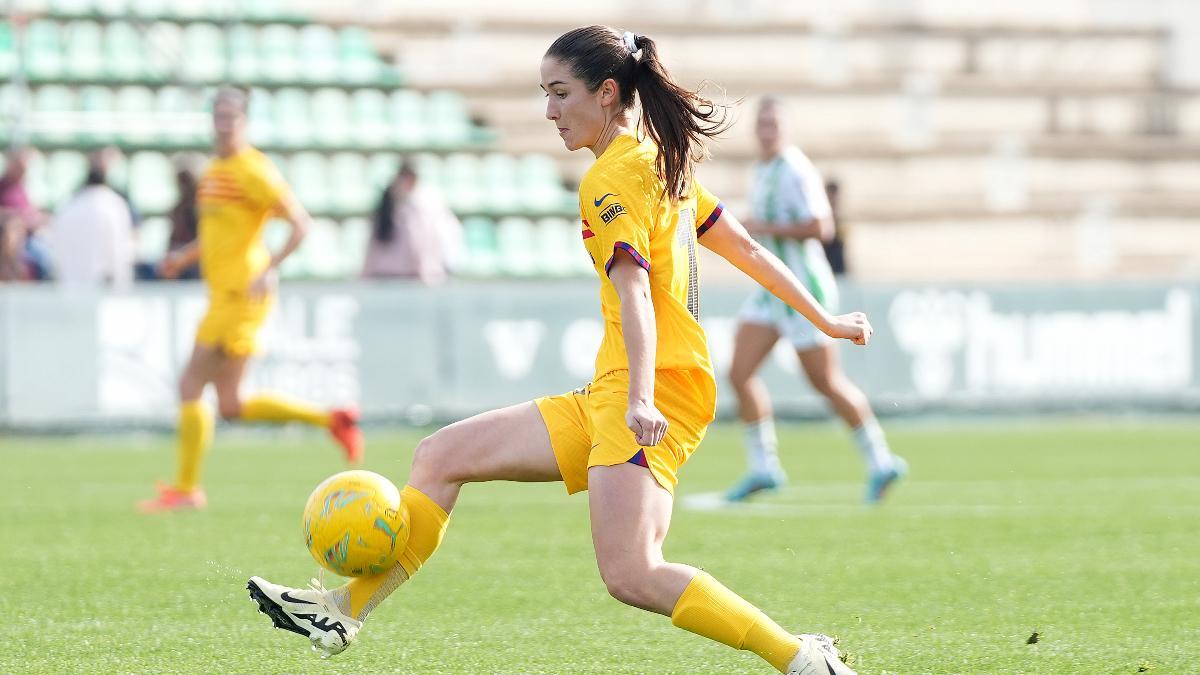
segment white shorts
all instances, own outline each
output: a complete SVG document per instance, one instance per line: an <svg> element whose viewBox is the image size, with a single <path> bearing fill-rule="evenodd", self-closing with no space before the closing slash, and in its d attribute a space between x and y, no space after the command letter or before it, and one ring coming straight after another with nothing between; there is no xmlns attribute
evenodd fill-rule
<svg viewBox="0 0 1200 675"><path fill-rule="evenodd" d="M834 343L833 339L815 327L811 322L768 291L760 288L747 298L738 313L738 323L772 326L798 351L806 351Z"/></svg>

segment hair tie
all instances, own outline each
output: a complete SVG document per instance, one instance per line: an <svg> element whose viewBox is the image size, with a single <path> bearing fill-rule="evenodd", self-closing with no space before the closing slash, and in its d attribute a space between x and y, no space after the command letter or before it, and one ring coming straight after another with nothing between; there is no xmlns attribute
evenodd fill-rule
<svg viewBox="0 0 1200 675"><path fill-rule="evenodd" d="M636 45L637 37L633 32L626 31L623 36L623 41L632 56L636 56L640 50Z"/></svg>

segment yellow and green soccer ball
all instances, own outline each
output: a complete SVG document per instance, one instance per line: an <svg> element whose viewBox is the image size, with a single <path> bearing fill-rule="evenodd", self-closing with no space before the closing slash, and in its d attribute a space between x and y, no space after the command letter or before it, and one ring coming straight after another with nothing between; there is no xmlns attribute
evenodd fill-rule
<svg viewBox="0 0 1200 675"><path fill-rule="evenodd" d="M395 565L409 538L408 515L396 486L384 476L365 470L352 470L333 475L318 485L308 499L304 509L303 521L306 546L313 557L321 566L338 575L352 577L374 574L386 571Z"/></svg>

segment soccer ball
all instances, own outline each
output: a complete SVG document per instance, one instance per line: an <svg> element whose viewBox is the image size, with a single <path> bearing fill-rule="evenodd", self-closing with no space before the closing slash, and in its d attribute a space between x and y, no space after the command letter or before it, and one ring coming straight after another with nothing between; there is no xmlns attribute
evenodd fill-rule
<svg viewBox="0 0 1200 675"><path fill-rule="evenodd" d="M312 556L321 566L338 575L354 577L384 572L395 565L409 538L408 515L396 486L384 476L365 470L352 470L333 475L319 484L309 497L305 506L303 520L305 543Z"/></svg>

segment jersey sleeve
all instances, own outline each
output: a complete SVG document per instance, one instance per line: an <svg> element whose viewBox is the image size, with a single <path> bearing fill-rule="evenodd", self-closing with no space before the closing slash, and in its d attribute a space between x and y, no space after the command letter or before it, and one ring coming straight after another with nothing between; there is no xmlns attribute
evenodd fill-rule
<svg viewBox="0 0 1200 675"><path fill-rule="evenodd" d="M697 238L707 232L719 219L725 208L724 204L712 193L697 181L695 187L697 204L696 225L696 234Z"/></svg>
<svg viewBox="0 0 1200 675"><path fill-rule="evenodd" d="M590 181L581 186L580 203L583 218L588 230L594 235L596 250L604 260L604 268L606 275L610 270L618 250L625 250L646 271L650 271L650 236L652 225L652 201L643 186L634 181Z"/></svg>
<svg viewBox="0 0 1200 675"><path fill-rule="evenodd" d="M792 166L786 181L786 199L787 211L784 217L793 222L803 222L816 218L826 218L832 213L821 177L814 167L810 165L805 167Z"/></svg>
<svg viewBox="0 0 1200 675"><path fill-rule="evenodd" d="M291 197L291 190L280 172L269 159L264 158L260 163L256 163L251 171L248 191L255 203L263 210L273 210L283 201Z"/></svg>

